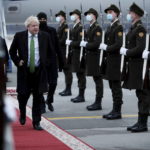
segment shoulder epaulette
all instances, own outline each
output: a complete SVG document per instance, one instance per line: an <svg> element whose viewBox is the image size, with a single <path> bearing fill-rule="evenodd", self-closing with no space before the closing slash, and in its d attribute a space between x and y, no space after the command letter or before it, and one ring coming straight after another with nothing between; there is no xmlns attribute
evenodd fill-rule
<svg viewBox="0 0 150 150"><path fill-rule="evenodd" d="M97 24L96 22L95 26L99 26L98 22Z"/></svg>
<svg viewBox="0 0 150 150"><path fill-rule="evenodd" d="M142 26L142 24L140 23L138 23L137 26Z"/></svg>
<svg viewBox="0 0 150 150"><path fill-rule="evenodd" d="M79 26L82 27L82 24L80 22Z"/></svg>

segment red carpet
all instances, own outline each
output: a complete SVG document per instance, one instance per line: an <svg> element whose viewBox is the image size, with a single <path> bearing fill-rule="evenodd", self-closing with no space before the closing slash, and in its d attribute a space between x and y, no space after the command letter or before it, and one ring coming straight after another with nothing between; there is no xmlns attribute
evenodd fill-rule
<svg viewBox="0 0 150 150"><path fill-rule="evenodd" d="M16 150L70 150L70 148L68 147L63 143L47 132L43 130L44 131L39 131L33 130L32 123L32 121L28 118L27 117L26 125L22 126L19 122L17 122L13 124L14 138Z"/></svg>

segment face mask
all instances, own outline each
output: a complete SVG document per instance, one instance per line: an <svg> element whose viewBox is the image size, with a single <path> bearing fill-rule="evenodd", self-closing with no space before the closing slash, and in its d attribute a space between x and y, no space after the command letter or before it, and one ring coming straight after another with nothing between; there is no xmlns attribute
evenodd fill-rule
<svg viewBox="0 0 150 150"><path fill-rule="evenodd" d="M107 20L112 21L113 19L113 18L112 14L107 14Z"/></svg>
<svg viewBox="0 0 150 150"><path fill-rule="evenodd" d="M76 16L74 15L71 16L71 21L76 21Z"/></svg>
<svg viewBox="0 0 150 150"><path fill-rule="evenodd" d="M40 29L45 29L47 26L47 22L45 21L40 21L40 27L39 25Z"/></svg>
<svg viewBox="0 0 150 150"><path fill-rule="evenodd" d="M61 20L61 18L60 17L56 17L56 22L58 22L58 24Z"/></svg>
<svg viewBox="0 0 150 150"><path fill-rule="evenodd" d="M131 15L129 14L127 14L126 18L128 22L132 22L132 20L133 20Z"/></svg>
<svg viewBox="0 0 150 150"><path fill-rule="evenodd" d="M91 15L87 15L86 18L86 20L90 22L90 21L94 20L93 19Z"/></svg>

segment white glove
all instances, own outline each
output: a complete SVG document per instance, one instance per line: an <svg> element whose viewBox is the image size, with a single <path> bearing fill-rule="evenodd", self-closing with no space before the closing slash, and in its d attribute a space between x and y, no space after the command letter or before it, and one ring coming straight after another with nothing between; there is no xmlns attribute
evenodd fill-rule
<svg viewBox="0 0 150 150"><path fill-rule="evenodd" d="M73 40L66 40L66 45L70 45L72 41Z"/></svg>
<svg viewBox="0 0 150 150"><path fill-rule="evenodd" d="M104 50L106 50L107 49L107 45L103 43L101 43L99 49Z"/></svg>
<svg viewBox="0 0 150 150"><path fill-rule="evenodd" d="M81 47L86 47L86 44L89 42L85 41L81 41L80 46Z"/></svg>
<svg viewBox="0 0 150 150"><path fill-rule="evenodd" d="M121 47L120 52L121 55L126 55L126 53L128 49L127 49L123 47Z"/></svg>
<svg viewBox="0 0 150 150"><path fill-rule="evenodd" d="M143 59L148 59L148 56L150 52L146 50L144 50L142 56Z"/></svg>

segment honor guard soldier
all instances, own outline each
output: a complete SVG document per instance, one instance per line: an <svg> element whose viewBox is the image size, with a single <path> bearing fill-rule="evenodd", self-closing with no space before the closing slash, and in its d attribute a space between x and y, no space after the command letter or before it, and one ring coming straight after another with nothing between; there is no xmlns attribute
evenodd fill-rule
<svg viewBox="0 0 150 150"><path fill-rule="evenodd" d="M123 29L122 24L121 26L118 16L119 18L120 10L114 5L110 5L106 10L105 8L105 12L107 15L107 20L110 21L111 24L110 25L107 29L105 36L105 42L101 44L100 45L100 49L104 50L106 54L105 53L104 63L106 63L106 67L104 75L107 80L109 81L109 85L112 93L113 101L113 108L111 112L105 115L103 115L103 118L110 119L120 119L121 117L121 106L123 102L122 101L122 96L121 77L120 68L121 60L120 49L122 45L123 31Z"/></svg>
<svg viewBox="0 0 150 150"><path fill-rule="evenodd" d="M78 80L79 94L78 96L70 100L75 103L83 102L85 101L84 94L86 86L86 80L85 73L85 69L81 69L80 64L80 43L82 39L82 29L83 27L81 23L81 12L77 9L71 12L70 11L71 21L75 22L74 23L73 28L71 31L71 38L70 40L66 40L66 44L69 45L70 45L71 49L70 48L71 58L71 66L72 72L75 72L77 76Z"/></svg>
<svg viewBox="0 0 150 150"><path fill-rule="evenodd" d="M63 57L65 61L64 69L63 69L65 77L65 79L66 89L59 93L59 95L64 96L70 96L72 94L71 91L72 80L73 78L71 70L71 66L68 64L66 56L66 42L67 36L68 26L66 22L66 13L63 11L58 12L55 16L56 16L56 20L59 24L58 30L57 31L59 42L60 48L63 54Z"/></svg>
<svg viewBox="0 0 150 150"><path fill-rule="evenodd" d="M134 3L130 6L129 13L127 16L127 20L131 23L131 27L126 37L126 48L121 47L120 52L121 54L126 56L128 65L126 69L126 76L124 81L123 88L130 89L135 89L136 91L136 95L138 99L138 119L137 123L132 126L128 127L127 128L128 131L135 132L141 132L146 131L148 130L147 125L148 114L149 114L150 99L149 97L150 93L145 86L143 86L142 76L143 64L142 54L146 44L146 31L142 23L141 18L144 14L144 12L139 6Z"/></svg>
<svg viewBox="0 0 150 150"><path fill-rule="evenodd" d="M98 23L97 22L98 14L96 10L92 8L83 14L86 16L86 20L90 23L90 26L87 32L86 41L82 41L79 45L85 47L86 51L86 75L88 76L92 76L94 80L96 87L96 95L95 102L91 105L86 108L90 111L96 110L100 110L102 109L101 105L101 101L103 96L103 83L100 71L99 62L100 57L99 44L101 43L102 35L102 30Z"/></svg>

